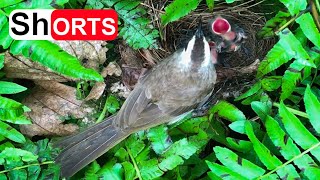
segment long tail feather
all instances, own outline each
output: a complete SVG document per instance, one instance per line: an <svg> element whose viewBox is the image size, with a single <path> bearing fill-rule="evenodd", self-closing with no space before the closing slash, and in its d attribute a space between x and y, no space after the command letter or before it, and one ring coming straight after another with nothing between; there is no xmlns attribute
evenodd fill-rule
<svg viewBox="0 0 320 180"><path fill-rule="evenodd" d="M58 147L63 147L62 151L56 159L55 162L61 165L61 177L69 177L75 174L75 173L110 149L125 138L126 138L128 134L123 132L112 124L114 117L112 117L80 133L70 137L54 145Z"/></svg>

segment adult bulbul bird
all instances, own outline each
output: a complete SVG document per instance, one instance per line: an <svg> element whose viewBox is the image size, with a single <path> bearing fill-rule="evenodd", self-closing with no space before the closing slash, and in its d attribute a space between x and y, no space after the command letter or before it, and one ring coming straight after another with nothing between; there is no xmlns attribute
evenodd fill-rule
<svg viewBox="0 0 320 180"><path fill-rule="evenodd" d="M216 80L216 73L212 58L216 58L210 52L210 48L208 43L203 34L200 20L197 30L185 48L178 50L170 56L164 59L158 64L143 75L140 78L134 89L130 94L117 114L95 125L80 133L65 139L56 145L64 148L56 159L56 163L61 164L61 177L69 177L73 175L82 168L100 156L130 135L138 131L148 129L164 123L175 121L203 104L211 96Z"/></svg>
<svg viewBox="0 0 320 180"><path fill-rule="evenodd" d="M219 52L230 52L237 51L245 41L246 38L247 40L247 36L245 34L244 30L235 24L233 22L232 26L229 21L221 16L218 16L213 19L209 21L209 29L212 33L212 34L220 36L222 38L221 42L217 42L217 48Z"/></svg>

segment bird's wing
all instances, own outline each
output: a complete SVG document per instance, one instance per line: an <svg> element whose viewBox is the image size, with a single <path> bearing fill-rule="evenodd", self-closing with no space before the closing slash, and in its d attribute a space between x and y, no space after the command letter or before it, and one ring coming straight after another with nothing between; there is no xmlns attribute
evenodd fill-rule
<svg viewBox="0 0 320 180"><path fill-rule="evenodd" d="M153 97L149 97L147 93L146 94L146 89L138 85L130 94L130 95L127 99L118 113L114 122L117 126L124 130L129 129L134 131L139 129L145 129L164 123L168 122L178 116L195 108L197 104L190 106L162 106L157 102L153 102Z"/></svg>

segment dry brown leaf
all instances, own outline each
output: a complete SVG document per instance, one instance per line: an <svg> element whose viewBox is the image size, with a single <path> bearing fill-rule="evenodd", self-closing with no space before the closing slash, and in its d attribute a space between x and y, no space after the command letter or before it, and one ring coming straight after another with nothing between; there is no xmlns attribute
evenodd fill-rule
<svg viewBox="0 0 320 180"><path fill-rule="evenodd" d="M65 117L79 118L90 119L89 115L93 113L94 109L85 105L82 100L77 100L75 95L76 89L72 87L56 82L52 81L38 81L35 88L33 89L31 94L25 99L23 103L27 106L33 110L25 115L34 121L32 125L21 125L21 132L31 137L37 135L46 136L57 135L62 136L69 135L73 133L78 129L77 125L71 124L63 124L62 118Z"/></svg>
<svg viewBox="0 0 320 180"><path fill-rule="evenodd" d="M102 95L105 89L106 85L104 82L96 82L94 86L92 88L89 94L85 99L85 101L94 100L95 100L99 99Z"/></svg>
<svg viewBox="0 0 320 180"><path fill-rule="evenodd" d="M103 64L105 62L106 58L106 53L108 49L105 47L106 43L105 41L51 41L54 43L58 45L64 50L70 54L78 58L86 68L92 68L98 71L99 69L99 65Z"/></svg>
<svg viewBox="0 0 320 180"><path fill-rule="evenodd" d="M22 56L13 56L7 52L5 54L5 62L4 69L6 76L6 77L11 78L28 79L33 80L52 80L60 82L66 82L72 80L77 80L72 78L71 78L58 74L54 72L48 68L43 66L37 62L31 61L29 59Z"/></svg>
<svg viewBox="0 0 320 180"><path fill-rule="evenodd" d="M101 73L102 76L105 77L108 75L109 76L115 75L116 76L121 76L122 72L121 68L120 67L117 63L113 61L114 62L110 62L107 67L104 68Z"/></svg>
<svg viewBox="0 0 320 180"><path fill-rule="evenodd" d="M64 76L54 72L50 69L45 67L40 64L22 56L12 56L7 52L5 55L5 63L4 70L6 74L6 77L11 78L15 78L35 80L52 80L60 82L75 81L77 79ZM106 59L106 54L107 48L104 47L105 41L54 41L52 42L58 44L61 48L79 59L85 67L94 69L98 71L100 65L104 63Z"/></svg>

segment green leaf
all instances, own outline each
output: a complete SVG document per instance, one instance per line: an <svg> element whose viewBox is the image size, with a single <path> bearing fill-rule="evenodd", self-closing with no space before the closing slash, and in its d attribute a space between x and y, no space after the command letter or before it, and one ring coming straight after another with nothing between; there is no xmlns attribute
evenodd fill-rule
<svg viewBox="0 0 320 180"><path fill-rule="evenodd" d="M315 46L320 47L320 35L319 30L318 30L314 21L311 14L309 12L302 15L298 18L297 17L296 21L300 26L302 30L305 35Z"/></svg>
<svg viewBox="0 0 320 180"><path fill-rule="evenodd" d="M139 139L138 138L136 135L130 135L132 136L128 136L130 137L126 139L125 143L128 150L130 150L130 152L134 158L138 156L137 155L145 148L145 145L143 141Z"/></svg>
<svg viewBox="0 0 320 180"><path fill-rule="evenodd" d="M174 1L166 7L165 8L165 14L161 15L161 24L164 26L171 22L178 20L182 17L183 17L190 13L191 11L196 9L200 2L199 0L187 0L189 1L181 0L176 0Z"/></svg>
<svg viewBox="0 0 320 180"><path fill-rule="evenodd" d="M304 100L306 111L308 115L310 121L313 127L317 132L318 133L320 133L320 123L319 119L320 115L320 103L316 96L313 94L311 90L309 85L308 85L305 91L304 98Z"/></svg>
<svg viewBox="0 0 320 180"><path fill-rule="evenodd" d="M243 176L249 179L254 179L264 174L265 172L265 170L247 160L240 157L236 154L229 150L229 149L216 146L215 148L214 146L214 151L216 154L216 156L221 163L232 171L240 173Z"/></svg>
<svg viewBox="0 0 320 180"><path fill-rule="evenodd" d="M308 54L301 44L300 42L289 29L285 29L279 34L280 38L279 44L284 48L286 53L290 55L290 57L294 57L297 59L311 60Z"/></svg>
<svg viewBox="0 0 320 180"><path fill-rule="evenodd" d="M281 11L279 11L274 17L267 21L265 25L257 34L259 38L264 38L271 37L275 36L274 30L275 31L287 23L288 19L291 18L289 13Z"/></svg>
<svg viewBox="0 0 320 180"><path fill-rule="evenodd" d="M227 1L225 2L229 4L235 2L235 0L224 0Z"/></svg>
<svg viewBox="0 0 320 180"><path fill-rule="evenodd" d="M75 78L80 78L85 80L89 80L102 81L103 79L101 75L92 69L87 69L82 66L77 58L71 55L66 52L61 50L61 48L57 45L48 41L42 41L36 40L32 41L22 40L24 41L15 40L11 46L10 51L13 55L23 54L26 57L30 58L34 61L38 62L47 67L59 73Z"/></svg>
<svg viewBox="0 0 320 180"><path fill-rule="evenodd" d="M154 28L147 17L147 12L144 8L140 7L141 0L123 0L121 1L115 0L105 2L107 6L111 7L113 6L119 16L124 22L123 26L119 32L119 36L123 38L132 48L137 49L158 48L157 43L157 39L159 36L159 31Z"/></svg>
<svg viewBox="0 0 320 180"><path fill-rule="evenodd" d="M20 116L24 113L23 105L13 100L3 97L0 96L0 119L13 119Z"/></svg>
<svg viewBox="0 0 320 180"><path fill-rule="evenodd" d="M267 102L254 101L251 103L251 107L264 123L265 120L267 115L268 116L271 112L271 107L272 105Z"/></svg>
<svg viewBox="0 0 320 180"><path fill-rule="evenodd" d="M7 49L13 41L13 40L9 34L9 24L7 20L7 17L5 15L1 14L0 13L0 22L2 23L1 21L5 21L6 23L5 22L2 28L0 26L0 46L4 47L3 48L3 49Z"/></svg>
<svg viewBox="0 0 320 180"><path fill-rule="evenodd" d="M212 11L213 11L214 5L214 0L206 0L206 4L207 4L209 10Z"/></svg>
<svg viewBox="0 0 320 180"><path fill-rule="evenodd" d="M95 180L95 179L98 180L98 177L97 172L101 169L99 164L95 161L92 162L92 163L88 165L88 169L86 169L85 176L86 179Z"/></svg>
<svg viewBox="0 0 320 180"><path fill-rule="evenodd" d="M59 180L60 178L60 167L56 164L49 164L47 169L42 169L42 173L40 175L39 180L45 180L49 179L54 180Z"/></svg>
<svg viewBox="0 0 320 180"><path fill-rule="evenodd" d="M0 81L0 94L15 94L26 90L28 89L15 83L3 81Z"/></svg>
<svg viewBox="0 0 320 180"><path fill-rule="evenodd" d="M222 179L226 179L230 180L234 179L241 180L246 180L248 179L243 176L242 176L236 172L235 172L224 166L220 165L216 163L211 163L213 162L206 161L207 164L209 168L214 174Z"/></svg>
<svg viewBox="0 0 320 180"><path fill-rule="evenodd" d="M260 81L256 83L250 88L250 89L235 99L235 101L240 101L238 100L244 99L257 93L261 88L261 83Z"/></svg>
<svg viewBox="0 0 320 180"><path fill-rule="evenodd" d="M159 162L159 165L158 165L161 170L164 171L172 170L173 169L179 165L180 165L184 163L184 161L180 156L176 155L172 155L162 160L160 164Z"/></svg>
<svg viewBox="0 0 320 180"><path fill-rule="evenodd" d="M264 75L269 73L274 70L278 68L282 65L286 63L294 57L290 54L286 53L286 49L280 44L281 38L280 41L274 45L274 47L267 53L266 58L262 61L261 62L258 68L257 77L260 78Z"/></svg>
<svg viewBox="0 0 320 180"><path fill-rule="evenodd" d="M281 86L281 78L283 77L279 76L268 76L270 77L266 77L261 80L261 84L263 89L267 91L273 91L277 89Z"/></svg>
<svg viewBox="0 0 320 180"><path fill-rule="evenodd" d="M25 162L27 162L36 161L38 157L32 153L21 149L15 148L5 148L0 154L0 164L2 164L3 163L5 159L9 161L19 161L20 159Z"/></svg>
<svg viewBox="0 0 320 180"><path fill-rule="evenodd" d="M216 105L211 108L209 112L212 113L216 113L220 116L228 120L233 121L231 122L245 120L246 118L242 111L241 111L233 105L225 101L221 101L216 104Z"/></svg>
<svg viewBox="0 0 320 180"><path fill-rule="evenodd" d="M124 173L125 177L126 180L130 180L135 179L136 174L136 170L135 170L133 165L130 163L126 161L127 162L123 162L122 165L124 169Z"/></svg>
<svg viewBox="0 0 320 180"><path fill-rule="evenodd" d="M166 126L162 125L155 127L150 129L147 134L148 137L151 142L152 148L157 154L162 154L172 143L172 142L169 136L167 131L168 129Z"/></svg>
<svg viewBox="0 0 320 180"><path fill-rule="evenodd" d="M295 1L289 0L280 0L280 2L281 2L287 7L289 11L292 16L296 15L301 11L306 9L307 5L307 1L305 0L293 0Z"/></svg>
<svg viewBox="0 0 320 180"><path fill-rule="evenodd" d="M4 54L0 54L0 71L4 66L4 56L5 58Z"/></svg>
<svg viewBox="0 0 320 180"><path fill-rule="evenodd" d="M299 145L304 149L307 149L311 147L319 142L317 138L312 135L311 132L306 129L300 120L286 108L282 101L280 104L279 113L282 119L283 124L286 130L292 139ZM319 147L312 150L311 153L314 156L319 160L320 160L320 147Z"/></svg>
<svg viewBox="0 0 320 180"><path fill-rule="evenodd" d="M297 83L301 78L301 73L299 72L293 72L289 69L290 70L286 70L282 80L282 85L281 89L282 89L280 97L281 100L285 100L286 99L291 95L295 88Z"/></svg>
<svg viewBox="0 0 320 180"><path fill-rule="evenodd" d="M114 161L110 161L104 165L97 173L99 177L100 180L100 178L104 179L121 180L122 180L123 169L121 164L117 163L114 163Z"/></svg>
<svg viewBox="0 0 320 180"><path fill-rule="evenodd" d="M270 138L274 145L278 148L280 152L286 160L290 160L294 158L296 158L294 162L299 168L299 169L303 170L303 174L309 178L309 179L313 179L314 174L320 175L320 168L314 168L318 166L316 164L311 157L307 154L302 155L299 149L293 141L281 128L277 121L275 121L272 117L268 116L266 119L266 123L265 124L267 132ZM309 172L312 171L312 173Z"/></svg>
<svg viewBox="0 0 320 180"><path fill-rule="evenodd" d="M31 120L26 117L22 115L23 116L15 117L17 118L7 119L2 119L0 120L4 121L14 124L32 124Z"/></svg>
<svg viewBox="0 0 320 180"><path fill-rule="evenodd" d="M241 152L247 152L251 150L252 150L252 143L248 141L243 140L239 140L234 138L227 137L226 139L228 143L231 148Z"/></svg>
<svg viewBox="0 0 320 180"><path fill-rule="evenodd" d="M3 8L11 5L16 4L24 0L8 0L1 2L0 7L1 8Z"/></svg>
<svg viewBox="0 0 320 180"><path fill-rule="evenodd" d="M167 151L165 151L164 155L163 153L163 157L168 157L174 155L178 155L184 158L185 159L187 159L196 152L198 148L193 144L188 141L187 138L184 138L177 141L171 145Z"/></svg>
<svg viewBox="0 0 320 180"><path fill-rule="evenodd" d="M141 174L143 180L149 180L154 179L158 177L159 177L165 173L158 168L158 163L157 159L150 159L152 160L144 161L140 162L139 167Z"/></svg>
<svg viewBox="0 0 320 180"><path fill-rule="evenodd" d="M108 97L106 101L106 104L108 112L112 113L113 114L117 112L120 108L120 103L119 101L115 96L112 95L108 96Z"/></svg>
<svg viewBox="0 0 320 180"><path fill-rule="evenodd" d="M289 179L294 178L298 178L300 177L293 166L291 164L284 166L280 160L270 152L270 150L266 147L259 141L255 135L252 127L250 122L248 120L245 125L245 127L246 133L248 137L253 144L253 146L254 150L261 161L267 168L268 170L272 170L278 168L279 166L283 167L278 170L277 169L277 174L282 178L288 177Z"/></svg>
<svg viewBox="0 0 320 180"><path fill-rule="evenodd" d="M13 128L9 125L1 121L0 122L0 134L5 137L9 139L18 143L25 143L25 141L26 141L24 137L20 132Z"/></svg>

